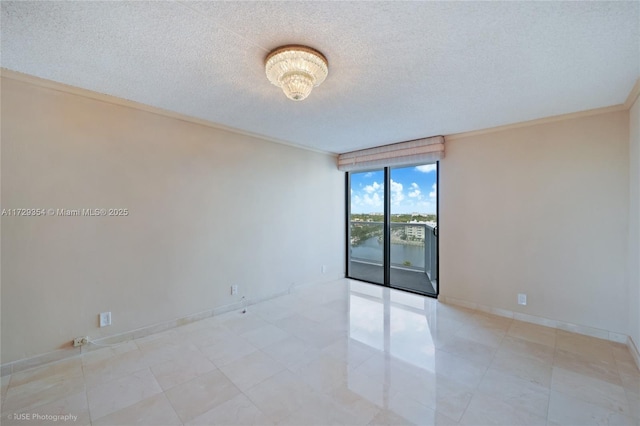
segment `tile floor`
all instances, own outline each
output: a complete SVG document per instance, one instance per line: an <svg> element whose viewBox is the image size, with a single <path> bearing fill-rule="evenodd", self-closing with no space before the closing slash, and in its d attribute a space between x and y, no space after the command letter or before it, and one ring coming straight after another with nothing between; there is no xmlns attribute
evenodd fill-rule
<svg viewBox="0 0 640 426"><path fill-rule="evenodd" d="M640 375L626 346L438 303L433 299L348 280L340 280L332 283L310 286L283 297L249 307L247 313L232 312L117 346L90 352L79 357L2 377L2 425L52 424L95 425L251 425L407 424L478 425L640 425Z"/></svg>

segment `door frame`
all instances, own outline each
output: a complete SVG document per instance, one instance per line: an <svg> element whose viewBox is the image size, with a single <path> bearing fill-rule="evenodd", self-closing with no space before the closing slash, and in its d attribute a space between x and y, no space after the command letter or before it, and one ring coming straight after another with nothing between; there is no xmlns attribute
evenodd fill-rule
<svg viewBox="0 0 640 426"><path fill-rule="evenodd" d="M436 243L437 259L435 267L437 272L437 285L435 290L435 294L430 294L422 293L409 289L393 287L390 282L391 264L391 173L391 169L396 167L385 166L381 169L377 168L369 170L358 171L354 173L373 171L384 171L384 196L383 229L383 266L384 274L383 283L374 282L358 278L352 277L350 273L351 225L351 172L345 172L345 217L346 221L345 256L345 264L346 278L369 283L388 288L391 288L417 294L428 297L438 298L440 291L441 284L440 275L440 247L439 228L440 216L439 212L440 208L440 161L436 161ZM400 166L396 168L408 167L412 166Z"/></svg>

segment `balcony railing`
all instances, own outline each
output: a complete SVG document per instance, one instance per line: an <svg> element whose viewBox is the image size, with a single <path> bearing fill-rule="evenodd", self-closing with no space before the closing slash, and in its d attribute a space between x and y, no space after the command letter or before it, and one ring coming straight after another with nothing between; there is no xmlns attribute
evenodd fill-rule
<svg viewBox="0 0 640 426"><path fill-rule="evenodd" d="M391 222L391 268L408 270L420 273L425 273L436 288L438 278L437 273L437 233L435 227L425 223L395 223ZM367 263L381 266L383 257L383 234L384 224L380 222L351 221L351 245L351 261Z"/></svg>

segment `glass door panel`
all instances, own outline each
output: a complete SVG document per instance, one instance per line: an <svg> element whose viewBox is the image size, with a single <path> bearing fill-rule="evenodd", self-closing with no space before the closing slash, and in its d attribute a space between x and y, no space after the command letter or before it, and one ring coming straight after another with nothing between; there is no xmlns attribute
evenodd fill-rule
<svg viewBox="0 0 640 426"><path fill-rule="evenodd" d="M385 284L384 275L384 170L350 174L350 195L348 259L348 275L353 278L374 283Z"/></svg>
<svg viewBox="0 0 640 426"><path fill-rule="evenodd" d="M436 254L431 249L437 246L435 231L437 227L437 163L422 166L390 169L391 196L390 211L391 246L390 251L390 286L423 294L436 295L437 291L436 263L433 263L432 254Z"/></svg>

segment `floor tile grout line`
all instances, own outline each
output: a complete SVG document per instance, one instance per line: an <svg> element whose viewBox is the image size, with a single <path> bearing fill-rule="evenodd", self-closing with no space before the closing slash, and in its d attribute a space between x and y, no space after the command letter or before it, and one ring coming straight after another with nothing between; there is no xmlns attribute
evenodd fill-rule
<svg viewBox="0 0 640 426"><path fill-rule="evenodd" d="M121 407L114 411L105 414L94 420L90 417L91 422L97 421L103 418L129 408L141 402L160 394L164 393L162 388L153 374L150 367L148 365L147 367L137 370L121 377L117 379L106 382L103 384L94 386L93 390L99 386L109 384L114 382L131 376L140 372L144 370L149 370L149 372L153 378L157 385L160 390L160 392L151 395L143 399ZM88 394L89 390L87 390L87 404L88 402Z"/></svg>
<svg viewBox="0 0 640 426"><path fill-rule="evenodd" d="M553 383L554 367L556 362L557 344L557 340L558 336L556 331L556 336L555 343L553 347L553 355L551 359L551 377L549 381L549 384L547 400L547 414L544 419L549 423L549 415L551 408L551 395Z"/></svg>
<svg viewBox="0 0 640 426"><path fill-rule="evenodd" d="M167 400L173 411L176 415L176 416L180 421L183 426L185 423L185 422L181 417L177 411L174 405L174 404L166 393L169 389L167 389L162 392L164 396ZM170 388L171 389L174 387Z"/></svg>
<svg viewBox="0 0 640 426"><path fill-rule="evenodd" d="M89 390L87 386L87 383L85 369L85 365L83 361L85 359L83 358L81 353L81 368L83 376L84 393L89 419L90 424L93 424L93 419L91 413L91 408L89 400Z"/></svg>
<svg viewBox="0 0 640 426"><path fill-rule="evenodd" d="M86 385L84 381L84 374L82 380L83 390L70 393L52 401L36 403L35 405L29 407L29 405L13 409L13 413L23 413L27 410L35 410L39 408L55 402L62 399L67 398L78 393L82 392L86 392ZM9 387L8 387L4 398L2 404L1 410L5 409L6 400L9 391ZM56 365L63 360L58 360L51 364ZM27 382L22 385L16 386L12 388L20 387L27 384L32 382ZM66 358L64 361L69 361ZM62 381L62 378L59 380ZM81 371L83 373L82 368ZM0 423L1 425L1 418ZM41 367L35 367L40 368Z"/></svg>
<svg viewBox="0 0 640 426"><path fill-rule="evenodd" d="M488 373L491 368L491 366L496 358L498 352L504 341L508 335L508 331L511 327L511 324L503 336L500 344L496 349L492 360L489 364L482 378L478 384L474 389L474 391L480 392L479 387ZM550 384L549 387L544 386L547 390L547 413L545 417L545 421L548 421L549 400L551 389L550 391ZM523 339L516 335L509 336L528 343L534 343L538 344L537 342L533 342ZM471 403L472 398L468 403L460 419L461 420L468 408ZM535 416L539 416L539 415L531 411L525 409L528 413ZM517 377L510 374L503 373L513 377ZM498 398L500 400L506 403L509 402ZM554 354L555 352L555 338L554 340ZM512 320L511 323L512 323L517 320Z"/></svg>
<svg viewBox="0 0 640 426"><path fill-rule="evenodd" d="M464 409L458 421L458 423L462 420L472 402L474 397L479 394L480 391L479 388L487 374L492 365L495 360L497 352L502 344L503 340L506 335L506 331L501 339L500 343L494 352L491 360L488 364L481 378L473 389L472 396L469 400ZM511 324L512 320L510 323Z"/></svg>
<svg viewBox="0 0 640 426"><path fill-rule="evenodd" d="M550 420L549 418L551 405L551 400L553 380L554 372L555 360L557 352L557 341L558 335L557 328L554 332L555 337L554 340L554 349L551 362L551 375L549 384L548 389L547 408L546 419L547 425Z"/></svg>

